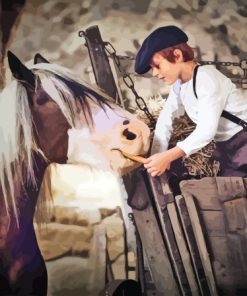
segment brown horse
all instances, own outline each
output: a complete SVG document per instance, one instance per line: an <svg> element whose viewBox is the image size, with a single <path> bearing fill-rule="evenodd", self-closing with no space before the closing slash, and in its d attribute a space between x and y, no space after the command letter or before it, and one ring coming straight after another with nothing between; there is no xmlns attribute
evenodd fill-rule
<svg viewBox="0 0 247 296"><path fill-rule="evenodd" d="M29 70L13 53L8 52L9 67L15 79L4 89L0 96L0 231L0 295L47 295L47 273L44 261L38 246L33 225L33 219L40 187L44 173L49 163L54 162L63 164L67 162L68 139L68 130L81 128L87 126L91 132L97 132L97 125L101 127L103 132L110 134L113 127L120 126L121 136L128 142L133 142L138 138L139 142L134 153L146 152L148 148L147 133L147 127L143 124L131 131L131 121L126 114L114 110L107 101L106 96L99 90L73 77L70 71L57 65L50 64L39 56L36 57L36 65ZM99 114L103 109L105 116L101 116L98 123L95 115ZM122 157L120 153L115 151L114 155L120 159ZM147 139L140 145L142 137ZM83 141L79 144L83 149Z"/></svg>

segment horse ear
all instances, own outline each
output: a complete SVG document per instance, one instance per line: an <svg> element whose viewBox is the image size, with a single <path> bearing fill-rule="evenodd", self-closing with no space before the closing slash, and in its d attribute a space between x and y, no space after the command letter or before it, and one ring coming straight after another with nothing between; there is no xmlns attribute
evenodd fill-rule
<svg viewBox="0 0 247 296"><path fill-rule="evenodd" d="M49 61L44 58L41 54L37 53L34 58L34 64L43 63L49 63Z"/></svg>
<svg viewBox="0 0 247 296"><path fill-rule="evenodd" d="M27 82L27 83L33 87L35 87L35 76L32 71L27 68L11 51L8 51L7 53L9 66L13 76L18 80Z"/></svg>

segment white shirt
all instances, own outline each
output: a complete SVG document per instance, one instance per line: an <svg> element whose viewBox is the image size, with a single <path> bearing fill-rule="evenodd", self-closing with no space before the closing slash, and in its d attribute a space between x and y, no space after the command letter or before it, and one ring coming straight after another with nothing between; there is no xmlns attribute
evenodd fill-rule
<svg viewBox="0 0 247 296"><path fill-rule="evenodd" d="M242 127L220 116L223 110L227 111L243 120L247 121L247 97L245 98L242 90L236 88L235 84L213 66L209 65L199 67L196 78L196 91L198 99L195 96L193 89L193 78L185 83L181 84L179 80L174 83L167 99L157 121L152 148L152 153L161 152L167 150L170 137L172 130L172 123L173 119L182 115L186 112L191 119L196 125L195 130L184 140L177 143L177 146L181 148L185 153L188 156L196 152L200 149L205 146L213 140L218 141L226 141L242 129Z"/></svg>

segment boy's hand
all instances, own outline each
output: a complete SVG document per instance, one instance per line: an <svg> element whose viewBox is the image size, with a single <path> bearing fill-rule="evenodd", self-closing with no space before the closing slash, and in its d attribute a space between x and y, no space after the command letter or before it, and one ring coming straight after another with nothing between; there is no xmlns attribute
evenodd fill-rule
<svg viewBox="0 0 247 296"><path fill-rule="evenodd" d="M146 160L144 166L151 175L153 177L155 176L159 176L165 172L165 171L170 169L171 160L169 152L165 151L167 152L158 153L154 154L148 158Z"/></svg>
<svg viewBox="0 0 247 296"><path fill-rule="evenodd" d="M159 176L165 172L165 171L170 169L171 162L185 155L185 152L177 146L164 152L162 152L154 154L145 160L144 165L144 166L151 175L152 177Z"/></svg>

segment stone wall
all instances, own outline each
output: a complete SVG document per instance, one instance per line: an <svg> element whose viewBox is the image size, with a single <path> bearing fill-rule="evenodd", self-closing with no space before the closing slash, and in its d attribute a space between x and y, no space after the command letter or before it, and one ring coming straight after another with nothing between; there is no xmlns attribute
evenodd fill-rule
<svg viewBox="0 0 247 296"><path fill-rule="evenodd" d="M84 45L84 39L78 37L78 31L98 24L103 40L112 43L119 55L134 57L142 41L150 31L159 26L173 24L182 28L189 36L189 44L193 47L200 47L199 59L206 60L214 60L217 55L218 60L239 61L247 56L246 44L247 40L246 30L247 18L247 9L246 2L242 0L233 0L229 1L219 0L191 0L163 1L159 0L141 1L121 1L109 0L105 1L79 0L70 1L66 0L50 0L42 1L26 0L26 5L16 32L9 48L23 60L31 63L35 53L40 52L49 60L69 67L85 78L89 80L90 64L87 49ZM160 92L165 95L168 91L168 87L155 80L135 77L136 86L140 94L146 98ZM132 102L133 96L121 82L122 93L130 100L130 106L137 107ZM128 60L126 67L127 71L133 73L133 60Z"/></svg>
<svg viewBox="0 0 247 296"><path fill-rule="evenodd" d="M110 279L126 279L126 262L128 258L128 266L135 267L135 244L132 226L125 215L131 210L126 207L126 192L117 176L109 172L107 174L99 170L92 169L85 165L63 165L50 165L46 172L40 193L35 226L38 242L48 269L48 296L54 296L58 295L73 296L81 295L96 296L104 288L106 276L106 266L110 272ZM129 278L135 279L135 272L132 271L128 274ZM125 232L126 227L129 233Z"/></svg>

